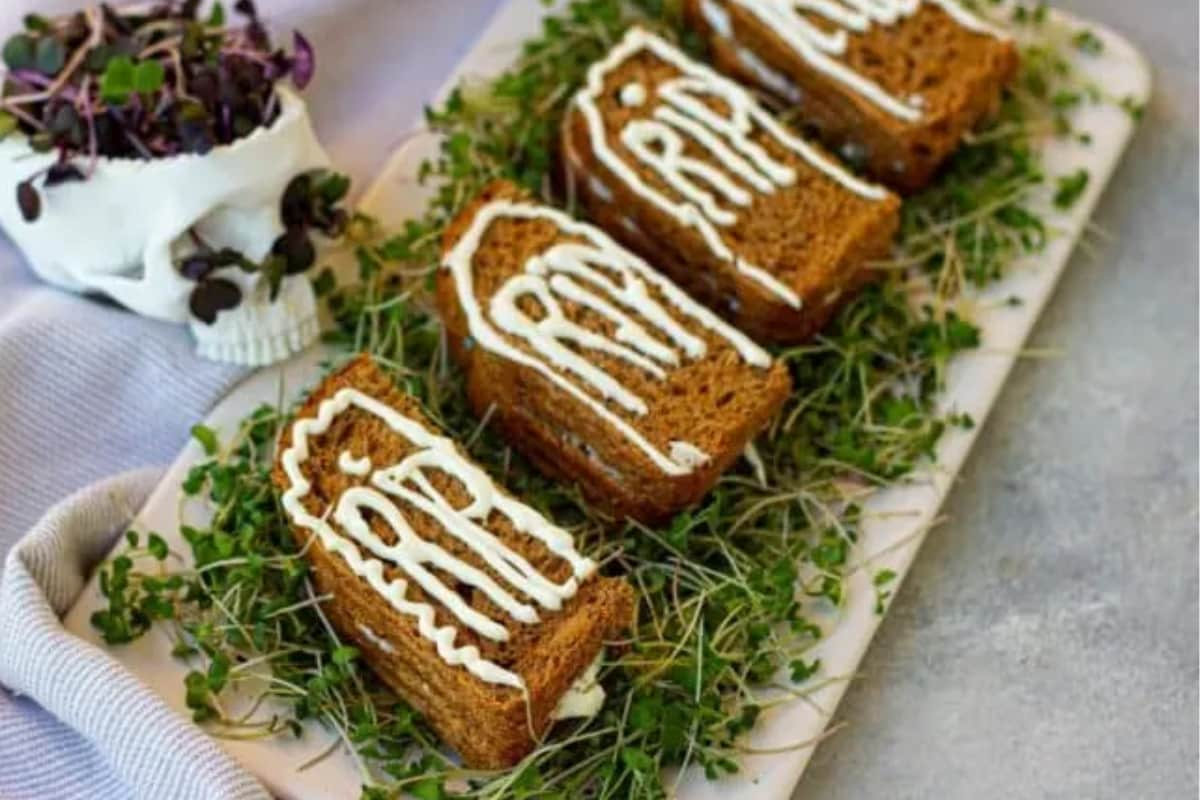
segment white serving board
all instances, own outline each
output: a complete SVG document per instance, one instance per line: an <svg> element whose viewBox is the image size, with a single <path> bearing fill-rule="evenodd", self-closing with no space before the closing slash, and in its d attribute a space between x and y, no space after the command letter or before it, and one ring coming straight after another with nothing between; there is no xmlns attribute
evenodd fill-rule
<svg viewBox="0 0 1200 800"><path fill-rule="evenodd" d="M888 588L898 589L1042 309L1049 297L1135 127L1129 115L1112 103L1081 108L1074 122L1094 136L1090 146L1056 140L1046 147L1044 161L1051 178L1085 167L1092 176L1086 191L1068 213L1045 212L1057 235L1041 253L1012 269L1008 277L978 295L978 310L972 318L982 329L982 347L955 360L949 370L943 408L971 414L978 424L973 430L951 429L939 443L937 465L906 485L889 488L870 499L854 563L864 565L848 579L847 604L836 627L812 655L822 658L824 683L804 700L793 701L765 713L747 741L750 747L777 753L744 757L740 774L712 783L693 770L678 781L676 795L693 800L708 798L769 800L789 797L816 746L793 744L818 741L859 664L882 618L876 614L872 575L885 568L899 576ZM302 800L356 797L363 778L354 757L343 749L302 772L296 768L329 747L331 735L312 723L301 740L218 741L281 797ZM218 404L205 422L227 440L241 419L261 404L293 397L319 378L326 353L315 347L285 364L255 372ZM485 78L499 73L513 61L523 41L537 32L544 9L539 0L511 0L499 10L477 43L447 80L447 91L464 79ZM364 197L361 206L390 225L420 213L426 196L415 177L421 159L437 150L433 136L417 135L395 153ZM1146 61L1126 40L1100 26L1087 24L1106 44L1102 56L1080 56L1080 67L1113 97L1148 98L1151 80ZM107 651L187 717L182 681L186 668L168 655L172 643L157 629L135 643ZM189 442L132 524L137 529L161 532L175 552L188 552L178 533L180 483L202 454L197 444ZM68 630L103 647L87 620L102 601L93 579L65 620ZM1013 295L1024 302L1015 308L999 302Z"/></svg>

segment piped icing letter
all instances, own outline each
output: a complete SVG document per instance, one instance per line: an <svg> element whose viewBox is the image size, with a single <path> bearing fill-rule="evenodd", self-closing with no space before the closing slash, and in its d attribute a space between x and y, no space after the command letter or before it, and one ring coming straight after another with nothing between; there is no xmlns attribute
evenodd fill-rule
<svg viewBox="0 0 1200 800"><path fill-rule="evenodd" d="M703 358L710 347L697 328L723 339L744 363L761 370L773 365L769 354L597 229L548 207L495 199L477 210L468 228L447 255L443 266L452 276L456 298L466 318L470 337L484 350L539 373L618 432L668 476L689 475L711 458L699 448L683 439L670 441L665 448L650 441L632 424L649 413L647 401L588 354L595 353L636 369L650 380L661 381L686 360ZM520 270L507 278L484 303L478 296L473 261L491 224L504 219L550 222L561 235L546 249L527 259ZM604 322L604 331L576 322L563 310L568 302Z"/></svg>
<svg viewBox="0 0 1200 800"><path fill-rule="evenodd" d="M871 200L884 200L888 194L882 187L862 181L782 126L745 89L691 59L661 38L635 27L603 60L590 67L585 86L573 101L586 122L591 149L601 163L633 193L682 225L697 230L714 256L733 265L737 270L795 309L802 304L798 293L764 269L737 254L722 231L736 224L757 196L768 195L797 182L796 170L773 157L755 138L770 139L852 193ZM621 148L611 141L598 103L610 74L639 54L647 54L673 68L677 75L657 84L652 103L649 88L639 82L626 83L617 97L622 106L637 110L617 134ZM654 174L656 181L645 180L643 172Z"/></svg>
<svg viewBox="0 0 1200 800"><path fill-rule="evenodd" d="M491 617L475 609L437 576L440 572L480 592L517 624L538 624L539 610L558 611L596 567L576 551L572 537L529 507L500 491L485 473L462 455L450 439L440 436L390 406L354 388L343 388L320 404L315 416L298 419L292 426L292 442L279 459L288 483L282 498L283 508L295 525L311 530L329 553L341 558L397 611L415 619L420 634L435 645L438 654L448 665L461 665L482 681L524 689L522 677L482 657L477 647L455 645L459 629L454 625L437 626L433 605L406 598L409 581L415 582L425 595L438 601L457 621L480 636L493 641L507 641L510 621ZM367 457L357 458L345 450L338 457L339 470L363 481L344 491L326 508L311 512L303 500L312 492L312 478L304 474L304 464L310 458L313 439L327 432L335 419L352 408L375 417L416 449L396 464L375 467ZM501 514L517 530L543 543L548 550L569 564L572 576L555 584L485 527L491 514ZM489 568L486 572L417 534L405 509L415 509L434 521ZM428 470L443 471L462 486L470 500L463 508L455 507L430 481ZM376 533L368 519L381 520L393 534L389 543ZM385 652L390 644L373 631L363 636ZM383 570L397 567L406 577L389 579Z"/></svg>

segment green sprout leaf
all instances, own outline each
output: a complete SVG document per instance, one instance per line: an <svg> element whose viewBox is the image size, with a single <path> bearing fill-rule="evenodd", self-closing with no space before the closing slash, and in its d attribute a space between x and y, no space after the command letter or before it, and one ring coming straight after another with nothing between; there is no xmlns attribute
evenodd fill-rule
<svg viewBox="0 0 1200 800"><path fill-rule="evenodd" d="M133 60L129 56L121 55L113 57L107 62L100 84L101 97L106 101L120 105L128 101L130 93L134 91L134 82L135 66Z"/></svg>
<svg viewBox="0 0 1200 800"><path fill-rule="evenodd" d="M49 20L42 16L35 13L25 14L23 21L23 26L29 32L43 34L49 32L51 27Z"/></svg>
<svg viewBox="0 0 1200 800"><path fill-rule="evenodd" d="M9 70L16 70L31 69L35 67L36 49L36 43L34 38L25 34L17 34L12 36L5 42L2 53L3 62Z"/></svg>
<svg viewBox="0 0 1200 800"><path fill-rule="evenodd" d="M1082 52L1092 55L1098 55L1102 53L1104 49L1104 42L1092 31L1088 29L1083 29L1076 33L1072 40L1075 47Z"/></svg>
<svg viewBox="0 0 1200 800"><path fill-rule="evenodd" d="M1057 183L1057 189L1053 199L1054 205L1060 209L1067 209L1074 205L1086 190L1090 180L1090 173L1082 168L1072 173L1059 177Z"/></svg>
<svg viewBox="0 0 1200 800"><path fill-rule="evenodd" d="M165 560L170 552L167 543L159 534L151 532L148 537L147 547L152 557L160 561Z"/></svg>
<svg viewBox="0 0 1200 800"><path fill-rule="evenodd" d="M208 427L200 424L192 426L190 433L192 437L200 444L204 451L205 455L210 456L216 455L219 449L219 442L215 431Z"/></svg>
<svg viewBox="0 0 1200 800"><path fill-rule="evenodd" d="M151 94L161 88L163 84L165 73L163 66L157 61L149 60L138 63L134 69L131 80L131 86L134 91L144 94Z"/></svg>
<svg viewBox="0 0 1200 800"><path fill-rule="evenodd" d="M206 22L207 26L211 28L220 28L224 26L225 20L225 11L222 2L214 2L211 7L209 16Z"/></svg>
<svg viewBox="0 0 1200 800"><path fill-rule="evenodd" d="M443 800L446 796L442 782L435 779L425 779L416 782L407 788L407 792L413 797L419 800Z"/></svg>
<svg viewBox="0 0 1200 800"><path fill-rule="evenodd" d="M10 134L17 130L18 126L18 122L16 117L7 111L0 110L0 142Z"/></svg>
<svg viewBox="0 0 1200 800"><path fill-rule="evenodd" d="M820 669L821 663L821 659L816 659L810 662L798 659L791 662L790 667L790 674L791 680L795 683L802 683L813 677Z"/></svg>

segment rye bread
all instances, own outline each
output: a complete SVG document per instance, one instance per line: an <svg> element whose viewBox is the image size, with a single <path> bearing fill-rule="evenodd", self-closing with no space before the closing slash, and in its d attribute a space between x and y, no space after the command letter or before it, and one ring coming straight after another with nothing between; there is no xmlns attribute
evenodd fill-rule
<svg viewBox="0 0 1200 800"><path fill-rule="evenodd" d="M997 111L1004 88L1016 74L1019 56L1013 41L964 26L935 2L924 0L911 16L902 16L892 24L873 24L864 32L847 31L846 51L835 59L894 97L912 101L921 114L917 120L899 118L849 85L818 70L771 25L734 0L684 0L686 21L706 38L715 65L740 81L775 95L805 129L873 177L907 194L927 185L944 159L957 149L964 136ZM814 12L796 12L825 33L842 30Z"/></svg>
<svg viewBox="0 0 1200 800"><path fill-rule="evenodd" d="M678 364L664 365L659 376L598 349L572 345L572 349L646 403L640 415L603 396L565 369L539 369L515 359L540 356L525 338L494 330L494 317L487 317L488 327L518 354L505 355L482 340L480 321L471 319L449 262L461 240L470 252L468 300L485 310L506 285L536 272L535 261L557 246L595 240L607 242L618 259L652 269L596 229L528 201L513 184L492 183L446 230L443 246L445 263L437 278L437 302L454 354L466 373L468 395L476 413L491 420L513 446L549 474L578 484L590 501L645 522L657 522L700 500L778 410L791 390L787 368L657 274L644 280L648 293L686 332L703 342L704 353L695 357L678 353ZM672 475L619 427L624 424L659 454L676 453L685 441L708 456ZM565 319L618 342L614 322L570 299L558 298ZM476 218L512 202L561 219L517 218L501 214L476 225ZM681 312L654 281L667 287L717 329ZM742 345L762 357L756 367L718 329L731 332ZM546 316L538 304L525 296L522 307L532 316ZM582 394L573 394L560 384L568 379ZM660 329L653 329L659 343L670 344ZM652 329L646 318L629 312L638 323ZM468 237L481 233L472 252ZM574 234L563 229L565 223L579 227ZM687 462L688 450L684 447L679 458Z"/></svg>
<svg viewBox="0 0 1200 800"><path fill-rule="evenodd" d="M413 616L400 611L348 565L348 561L292 516L294 535L309 559L318 593L333 596L321 608L340 635L360 649L368 664L395 692L420 712L470 767L503 768L514 764L535 746L529 723L540 734L546 730L558 701L597 656L605 640L612 639L631 624L634 607L633 593L624 581L592 575L581 582L576 593L555 612L536 606L540 621L530 624L513 620L478 589L426 563L427 567L473 609L504 625L509 639L499 643L470 629L391 560L381 559L386 579L407 579L404 600L432 605L436 626L455 626L454 647L476 646L482 657L520 676L527 687L529 705L519 689L486 681L440 658L434 644L422 635ZM310 456L300 466L312 489L303 501L306 512L319 516L350 488L368 484L369 476L348 474L338 463L344 450L377 466L393 465L420 449L374 414L353 406L336 415L327 431L310 437ZM315 418L322 403L347 387L359 390L436 434L414 400L398 389L368 356L360 356L326 378L297 412L296 422ZM517 529L506 516L493 508L480 525L551 580L558 583L571 576L573 568L538 539ZM527 603L534 604L438 522L405 500L392 498L416 535L482 571ZM421 474L456 510L465 507L470 499L463 482L441 469L425 467ZM295 422L282 433L272 479L285 494L292 484L282 461L296 434ZM396 542L396 533L376 514L367 514L372 532L386 543ZM348 536L337 522L331 523L340 537ZM369 554L361 544L352 544L365 559Z"/></svg>
<svg viewBox="0 0 1200 800"><path fill-rule="evenodd" d="M634 28L589 78L589 85L580 90L563 123L562 162L567 180L592 220L758 341L789 344L805 341L824 326L842 304L873 275L867 262L885 257L898 224L899 200L893 194L855 179L830 156L778 123L744 90L656 38ZM756 189L691 136L681 135L684 155L723 172L749 194L750 204L739 206L720 197L711 187L698 180L736 220L722 224L688 199L626 145L627 126L654 122L668 104L659 90L681 78L719 85L767 119L754 122L747 138L795 176L791 184ZM685 212L704 218L701 223L686 223L680 215L666 212L606 161L601 146L666 202L691 207ZM701 95L695 99L722 117L730 114L730 105L721 96ZM587 101L595 108L603 127L603 141L596 137L583 106ZM623 88L640 85L645 94L642 102L631 106L622 97ZM717 236L728 252L723 255L716 250L709 236ZM751 268L767 274L767 281L754 278ZM765 124L778 126L780 136L764 129ZM631 44L634 37L642 37L651 44ZM799 144L786 145L780 135Z"/></svg>

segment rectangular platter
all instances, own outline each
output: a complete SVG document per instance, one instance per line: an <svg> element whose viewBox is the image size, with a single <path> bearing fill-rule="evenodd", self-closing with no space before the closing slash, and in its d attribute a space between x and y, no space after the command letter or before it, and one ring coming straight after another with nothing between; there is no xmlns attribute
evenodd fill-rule
<svg viewBox="0 0 1200 800"><path fill-rule="evenodd" d="M857 567L847 580L847 603L831 632L812 655L821 659L827 680L805 697L776 707L761 717L748 742L752 749L777 752L744 757L739 774L713 783L694 771L682 776L675 789L677 797L771 800L790 796L883 617L877 614L871 576L887 568L898 575L894 590L909 569L981 427L968 430L952 428L939 443L936 464L907 483L884 490L870 499L858 549L851 559ZM982 330L981 348L952 361L941 407L968 414L982 424L1064 268L1135 127L1130 115L1112 103L1080 107L1074 118L1076 127L1093 135L1091 145L1056 139L1045 146L1043 162L1050 177L1086 168L1092 177L1081 199L1067 212L1053 211L1049 189L1038 200L1055 235L1044 250L1012 268L1004 280L977 294L973 318ZM298 767L329 748L332 735L313 723L300 740L218 741L280 797L307 800L356 797L363 777L353 755L343 749L300 772ZM227 440L243 417L262 404L292 399L318 379L327 353L315 347L282 365L258 371L246 379L216 406L205 422ZM545 6L538 0L514 0L502 5L476 44L448 79L445 88L501 73L516 55L522 42L537 32ZM422 159L436 152L438 142L429 135L417 135L391 156L383 171L361 200L361 208L391 226L421 213L427 194L415 178ZM1150 93L1150 72L1143 58L1126 40L1100 26L1059 14L1070 25L1089 28L1104 42L1103 54L1081 57L1079 69L1110 95L1144 101ZM171 641L157 630L131 644L107 652L157 692L173 708L186 715L183 680L187 668L170 656ZM159 531L177 554L188 552L179 535L181 484L189 469L204 456L194 441L186 446L134 520L133 528ZM69 631L103 648L87 619L103 600L93 579L64 621ZM998 302L1014 295L1023 301L1016 306Z"/></svg>

